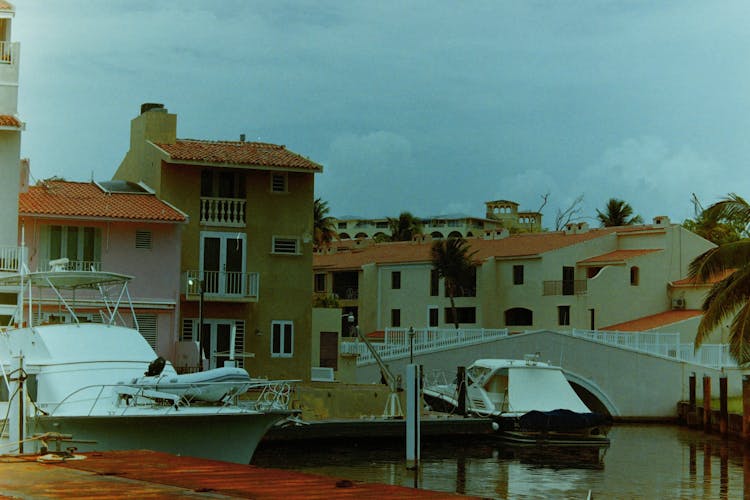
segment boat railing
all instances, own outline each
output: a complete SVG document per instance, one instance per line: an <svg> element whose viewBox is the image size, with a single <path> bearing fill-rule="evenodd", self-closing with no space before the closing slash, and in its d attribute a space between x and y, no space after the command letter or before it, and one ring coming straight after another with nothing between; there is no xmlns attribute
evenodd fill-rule
<svg viewBox="0 0 750 500"><path fill-rule="evenodd" d="M491 341L508 336L508 329L450 329L428 328L418 329L396 328L385 328L383 342L370 342L383 360L390 360L404 358L414 355L432 353L463 346L478 344ZM340 347L340 353L358 355L357 366L375 363L374 357L365 344L361 342L341 342Z"/></svg>
<svg viewBox="0 0 750 500"><path fill-rule="evenodd" d="M249 403L252 408L260 411L277 410L285 410L289 409L293 387L294 380L287 380L269 381L263 380L254 382L248 391L250 393L260 391L256 399L252 401L247 400L243 400L243 403Z"/></svg>

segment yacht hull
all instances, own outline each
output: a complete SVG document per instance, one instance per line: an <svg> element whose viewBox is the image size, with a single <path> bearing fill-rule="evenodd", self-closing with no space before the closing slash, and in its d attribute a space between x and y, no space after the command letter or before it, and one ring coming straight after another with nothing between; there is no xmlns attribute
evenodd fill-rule
<svg viewBox="0 0 750 500"><path fill-rule="evenodd" d="M288 411L206 413L200 414L179 411L166 415L67 416L43 416L35 418L30 424L28 435L53 432L72 436L72 441L61 443L62 450L72 445L79 451L99 451L145 449L183 455L245 464L249 464L255 450L263 436L272 425L292 413ZM51 441L48 445L51 451L56 447Z"/></svg>

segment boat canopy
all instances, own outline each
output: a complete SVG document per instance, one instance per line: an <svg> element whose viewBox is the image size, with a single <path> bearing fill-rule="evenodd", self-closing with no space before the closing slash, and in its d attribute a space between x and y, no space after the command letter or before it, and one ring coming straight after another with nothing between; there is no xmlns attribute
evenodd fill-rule
<svg viewBox="0 0 750 500"><path fill-rule="evenodd" d="M578 412L587 413L591 411L581 400L571 386L560 369L552 369L548 367L521 366L509 368L508 408L509 412L518 413L525 413L533 410L544 411L550 411L560 409L564 409Z"/></svg>
<svg viewBox="0 0 750 500"><path fill-rule="evenodd" d="M100 286L106 286L123 284L133 279L132 276L109 272L97 271L51 271L47 272L37 272L21 274L16 274L8 276L0 277L0 286L18 286L22 284L40 287L45 287L54 288L62 290L87 289L96 289Z"/></svg>

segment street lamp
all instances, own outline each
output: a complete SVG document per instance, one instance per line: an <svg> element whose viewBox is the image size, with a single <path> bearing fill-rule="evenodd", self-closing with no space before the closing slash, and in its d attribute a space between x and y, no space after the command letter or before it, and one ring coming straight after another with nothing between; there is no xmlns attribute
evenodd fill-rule
<svg viewBox="0 0 750 500"><path fill-rule="evenodd" d="M202 344L203 324L203 313L204 291L204 281L200 279L188 278L188 283L192 290L193 286L198 286L199 298L199 321L198 338Z"/></svg>
<svg viewBox="0 0 750 500"><path fill-rule="evenodd" d="M354 329L355 328L354 324L355 320L354 314L351 312L347 315L347 319L349 326L349 336L351 337L356 336L356 333Z"/></svg>

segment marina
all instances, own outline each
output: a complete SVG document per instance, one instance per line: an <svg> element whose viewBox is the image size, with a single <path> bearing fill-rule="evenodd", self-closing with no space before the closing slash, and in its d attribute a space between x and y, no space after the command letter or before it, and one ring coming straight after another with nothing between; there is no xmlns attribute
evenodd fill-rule
<svg viewBox="0 0 750 500"><path fill-rule="evenodd" d="M602 456L580 449L547 447L541 448L508 446L484 437L450 439L440 438L424 439L421 465L416 473L405 468L403 441L376 439L352 439L286 444L264 440L257 450L252 463L262 467L281 468L350 479L498 499L568 498L585 499L590 492L594 498L658 498L669 499L692 498L741 498L750 488L750 457L742 442L674 425L656 424L616 424L610 432L611 443Z"/></svg>

